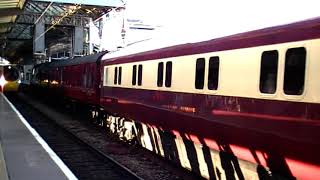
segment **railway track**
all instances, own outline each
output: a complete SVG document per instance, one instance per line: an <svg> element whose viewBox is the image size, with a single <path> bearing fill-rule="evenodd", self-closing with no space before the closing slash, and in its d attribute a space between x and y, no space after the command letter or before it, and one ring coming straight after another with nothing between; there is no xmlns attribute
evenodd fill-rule
<svg viewBox="0 0 320 180"><path fill-rule="evenodd" d="M142 179L134 173L127 168L120 164L104 153L82 140L74 134L63 127L40 112L36 109L29 105L25 103L15 96L11 95L8 97L11 101L30 124L42 137L48 144L64 162L77 177L82 180L103 179L121 180L126 179L130 180L137 179Z"/></svg>
<svg viewBox="0 0 320 180"><path fill-rule="evenodd" d="M79 112L75 114L70 112L66 113L66 109L62 108L61 104L52 103L40 98L33 97L33 98L25 94L18 94L20 95L9 96L9 98L17 107L20 111L19 105L22 109L27 106L24 111L30 111L27 109L35 110L35 117L39 119L40 115L48 120L53 121L60 126L68 130L71 134L92 147L94 147L94 150L106 155L128 169L135 174L137 178L144 179L169 180L181 180L179 179L188 180L203 179L203 178L170 162L163 158L139 146L134 146L126 144L120 141L114 136L112 134L108 134L103 128L95 126L85 118L85 113ZM99 179L98 177L96 178L88 178L91 179ZM39 133L42 137L40 130ZM110 179L109 177L104 179Z"/></svg>

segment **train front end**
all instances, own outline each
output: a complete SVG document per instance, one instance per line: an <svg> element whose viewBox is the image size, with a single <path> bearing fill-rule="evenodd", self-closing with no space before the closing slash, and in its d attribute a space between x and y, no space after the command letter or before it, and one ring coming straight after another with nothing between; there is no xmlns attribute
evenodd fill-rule
<svg viewBox="0 0 320 180"><path fill-rule="evenodd" d="M20 79L19 70L13 65L2 65L4 66L0 66L0 82L1 92L17 92L19 88L20 83Z"/></svg>

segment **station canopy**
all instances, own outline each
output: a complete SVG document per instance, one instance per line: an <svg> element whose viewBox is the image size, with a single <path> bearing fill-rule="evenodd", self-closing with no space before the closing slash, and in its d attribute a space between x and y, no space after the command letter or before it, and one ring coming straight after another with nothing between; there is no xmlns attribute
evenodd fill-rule
<svg viewBox="0 0 320 180"><path fill-rule="evenodd" d="M59 3L70 4L80 4L96 6L103 6L118 7L123 6L123 4L122 0L54 0L53 2ZM39 2L51 2L51 0L36 0Z"/></svg>
<svg viewBox="0 0 320 180"><path fill-rule="evenodd" d="M22 9L25 3L25 0L1 0L0 3L0 34L2 35L10 30L10 28L15 21L17 17L17 13L18 14L22 12L21 8Z"/></svg>
<svg viewBox="0 0 320 180"><path fill-rule="evenodd" d="M75 26L83 26L87 23L89 18L95 19L109 12L111 9L125 6L122 0L0 0L0 56L4 56L14 58L18 51L32 51L33 35L34 24L39 21L40 17L42 18L47 26L52 26L55 22L59 21L59 26L66 26L70 27ZM73 10L73 13L66 16L64 15Z"/></svg>

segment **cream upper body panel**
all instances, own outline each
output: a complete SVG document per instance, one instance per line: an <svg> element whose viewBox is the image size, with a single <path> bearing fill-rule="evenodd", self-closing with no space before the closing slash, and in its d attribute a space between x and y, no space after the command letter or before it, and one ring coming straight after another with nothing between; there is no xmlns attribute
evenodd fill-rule
<svg viewBox="0 0 320 180"><path fill-rule="evenodd" d="M320 39L302 41L278 44L240 49L223 51L201 54L183 56L152 60L104 66L104 86L113 87L131 88L151 90L170 91L177 92L201 94L230 96L288 101L306 102L315 103L320 103L320 77L319 73L320 67ZM284 71L286 51L291 48L296 48L303 47L306 49L306 65L304 89L302 95L286 95L283 90ZM261 93L259 89L261 57L263 52L277 50L279 55L278 60L277 88L275 94L269 94ZM164 67L167 61L172 61L172 82L171 87L157 87L158 65L159 62L164 62ZM208 79L208 75L209 57L218 56L220 60L219 63L219 78L217 90L209 90L207 85ZM197 58L205 58L205 70L204 89L195 89L196 65ZM142 86L132 85L133 65L139 65L143 65ZM114 68L122 66L122 81L121 85L114 85ZM165 81L166 68L164 68L164 81Z"/></svg>

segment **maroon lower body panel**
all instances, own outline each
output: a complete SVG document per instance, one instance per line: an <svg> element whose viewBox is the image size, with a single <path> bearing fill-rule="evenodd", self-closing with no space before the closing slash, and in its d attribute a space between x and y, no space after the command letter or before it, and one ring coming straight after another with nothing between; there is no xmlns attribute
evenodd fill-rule
<svg viewBox="0 0 320 180"><path fill-rule="evenodd" d="M72 87L65 87L63 91L64 91L64 96L70 99L76 100L77 101L81 103L93 105L98 105L99 103L99 99L97 95L93 89L87 89L75 87L71 88Z"/></svg>
<svg viewBox="0 0 320 180"><path fill-rule="evenodd" d="M196 143L200 143L214 150L223 151L230 153L243 160L246 160L270 168L271 171L276 172L285 176L306 179L312 179L317 176L320 177L320 132L320 105L316 104L278 101L233 97L179 93L133 89L111 88L104 88L102 94L100 101L104 108L108 111L114 112L126 117L169 131L176 135L189 139Z"/></svg>

